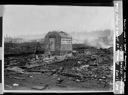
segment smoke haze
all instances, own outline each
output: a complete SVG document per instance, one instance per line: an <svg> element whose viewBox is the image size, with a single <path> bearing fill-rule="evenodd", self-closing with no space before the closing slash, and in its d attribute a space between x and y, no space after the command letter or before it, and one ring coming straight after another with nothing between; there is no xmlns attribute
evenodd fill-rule
<svg viewBox="0 0 128 95"><path fill-rule="evenodd" d="M98 31L94 31L88 34L89 38L87 38L89 39L85 38L84 43L89 46L92 46L98 48L108 48L112 46L113 44L113 34L111 30L107 29L108 30Z"/></svg>
<svg viewBox="0 0 128 95"><path fill-rule="evenodd" d="M92 46L98 48L108 48L113 46L113 31L109 29L104 29L106 30L98 30L89 32L85 31L86 32L82 31L84 32L74 32L73 34L73 32L69 35L72 35L73 39L73 43L83 43L88 46Z"/></svg>

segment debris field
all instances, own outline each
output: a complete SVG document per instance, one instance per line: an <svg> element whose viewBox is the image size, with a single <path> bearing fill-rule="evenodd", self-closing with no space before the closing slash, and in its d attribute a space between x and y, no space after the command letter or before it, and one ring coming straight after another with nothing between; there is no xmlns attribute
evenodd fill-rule
<svg viewBox="0 0 128 95"><path fill-rule="evenodd" d="M76 91L79 90L85 91L94 90L98 90L96 91L103 90L112 90L113 74L113 69L112 71L113 66L113 62L112 53L107 52L104 50L99 50L101 51L95 50L98 51L92 54L81 53L77 52L77 54L72 54L72 56L57 56L45 57L44 54L32 54L28 55L16 56L7 57L5 58L4 79L4 86L5 90L54 90L67 90L65 91L72 90Z"/></svg>

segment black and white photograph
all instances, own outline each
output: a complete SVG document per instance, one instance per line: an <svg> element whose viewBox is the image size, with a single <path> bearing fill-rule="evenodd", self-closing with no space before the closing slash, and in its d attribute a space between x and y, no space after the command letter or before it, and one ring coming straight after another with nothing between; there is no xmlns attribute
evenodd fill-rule
<svg viewBox="0 0 128 95"><path fill-rule="evenodd" d="M3 10L3 6L0 5L0 94L2 94L2 18Z"/></svg>
<svg viewBox="0 0 128 95"><path fill-rule="evenodd" d="M114 72L113 74L114 62L114 57L113 55L115 24L114 6L71 6L49 5L4 5L3 25L4 57L4 90L7 91L35 92L33 91L42 92L48 92L53 91L68 92L72 91L77 92L100 91L113 92L113 80Z"/></svg>

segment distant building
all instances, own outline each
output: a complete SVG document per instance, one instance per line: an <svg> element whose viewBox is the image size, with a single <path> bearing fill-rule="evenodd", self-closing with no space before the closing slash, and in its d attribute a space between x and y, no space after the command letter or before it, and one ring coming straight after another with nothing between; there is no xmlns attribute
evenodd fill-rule
<svg viewBox="0 0 128 95"><path fill-rule="evenodd" d="M21 38L17 38L5 37L4 40L4 42L17 43L23 43L25 41Z"/></svg>
<svg viewBox="0 0 128 95"><path fill-rule="evenodd" d="M50 54L55 55L64 55L72 52L72 37L70 36L66 33L62 31L59 32L55 31L51 31L53 32L48 32L45 37L44 41L45 47L45 52L50 52Z"/></svg>

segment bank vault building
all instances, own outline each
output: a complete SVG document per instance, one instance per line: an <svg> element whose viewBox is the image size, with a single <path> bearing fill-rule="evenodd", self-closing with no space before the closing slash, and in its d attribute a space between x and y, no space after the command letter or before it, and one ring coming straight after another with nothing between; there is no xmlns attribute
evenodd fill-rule
<svg viewBox="0 0 128 95"><path fill-rule="evenodd" d="M62 31L57 32L59 31L50 31L52 32L48 32L45 37L44 42L45 52L50 52L50 54L55 55L64 55L72 52L72 37L66 33Z"/></svg>

